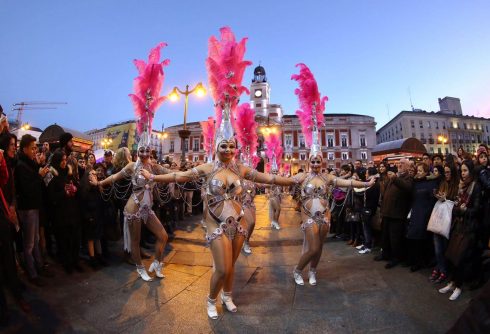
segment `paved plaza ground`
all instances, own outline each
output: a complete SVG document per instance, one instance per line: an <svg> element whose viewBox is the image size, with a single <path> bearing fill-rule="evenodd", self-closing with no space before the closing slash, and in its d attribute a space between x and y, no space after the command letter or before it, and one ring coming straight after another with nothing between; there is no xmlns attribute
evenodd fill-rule
<svg viewBox="0 0 490 334"><path fill-rule="evenodd" d="M211 252L202 243L203 232L199 225L199 217L195 217L182 224L165 258L165 279L147 283L138 278L134 268L115 255L111 266L95 272L86 267L85 273L66 276L57 265L53 265L56 275L45 288L29 288L28 298L33 307L32 314L26 315L13 307L10 327L0 329L4 333L267 333L445 333L467 306L474 293L465 290L457 302L448 301L448 295L439 294L435 286L428 282L429 269L411 274L407 268L397 267L390 270L384 269L384 263L374 262L372 255L360 255L343 242L329 239L324 246L324 253L318 269L318 286L296 286L292 279L292 271L301 253L302 234L299 229L299 216L293 209L290 201L285 201L280 221L283 228L279 232L269 228L267 201L260 195L256 201L258 212L257 228L252 239L253 254L249 256L240 255L237 265L233 295L239 311L233 314L219 307L220 317L217 321L208 319L205 306L212 266ZM118 251L123 246L116 244L112 247ZM187 232L186 225L191 226L192 232ZM151 260L146 260L147 268Z"/></svg>

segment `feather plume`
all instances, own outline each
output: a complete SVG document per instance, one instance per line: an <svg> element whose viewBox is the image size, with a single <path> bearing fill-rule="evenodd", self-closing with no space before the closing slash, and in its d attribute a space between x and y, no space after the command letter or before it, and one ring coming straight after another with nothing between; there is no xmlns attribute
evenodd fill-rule
<svg viewBox="0 0 490 334"><path fill-rule="evenodd" d="M295 93L298 97L299 103L299 110L295 111L300 121L307 146L311 146L312 142L313 118L312 118L314 110L316 114L317 125L318 129L323 123L324 119L323 113L325 110L325 104L328 100L328 96L321 97L316 80L308 67L304 64L300 63L295 66L300 68L300 73L291 76L291 79L297 81L299 85L299 88L295 89Z"/></svg>
<svg viewBox="0 0 490 334"><path fill-rule="evenodd" d="M145 125L148 125L148 134L150 134L154 115L157 110L166 99L166 96L160 96L161 89L164 81L164 74L163 67L167 66L170 61L166 59L160 62L161 49L168 45L165 43L159 43L149 52L148 62L137 59L133 61L138 71L138 75L134 80L133 84L134 88L134 93L129 95L133 105L137 122L137 130L140 135L145 129Z"/></svg>
<svg viewBox="0 0 490 334"><path fill-rule="evenodd" d="M261 160L261 158L256 154L252 156L252 164L253 168L256 168L258 164Z"/></svg>
<svg viewBox="0 0 490 334"><path fill-rule="evenodd" d="M209 120L200 122L201 128L202 128L203 142L204 149L206 153L207 157L208 156L213 153L214 142L215 132L215 122L213 118L214 117L208 117L208 119Z"/></svg>
<svg viewBox="0 0 490 334"><path fill-rule="evenodd" d="M282 144L281 141L281 132L278 130L275 131L270 133L265 134L264 137L264 141L267 147L266 154L270 161L272 162L273 157L275 157L277 165L278 166L280 166L282 158L283 150Z"/></svg>
<svg viewBox="0 0 490 334"><path fill-rule="evenodd" d="M229 27L224 27L220 29L220 40L213 36L209 38L208 49L208 56L206 60L206 67L208 74L208 82L212 97L215 103L216 123L218 129L221 123L221 113L224 103L230 103L231 115L232 120L241 94L245 92L249 94L248 89L242 85L242 81L245 70L247 66L251 65L252 62L243 60L246 49L246 44L247 38L244 38L237 44L234 34Z"/></svg>
<svg viewBox="0 0 490 334"><path fill-rule="evenodd" d="M257 124L255 121L255 112L248 103L242 103L237 109L235 116L236 117L234 126L237 139L241 147L242 153L246 153L246 160L251 163L250 159L256 154L257 150L258 143L257 128Z"/></svg>

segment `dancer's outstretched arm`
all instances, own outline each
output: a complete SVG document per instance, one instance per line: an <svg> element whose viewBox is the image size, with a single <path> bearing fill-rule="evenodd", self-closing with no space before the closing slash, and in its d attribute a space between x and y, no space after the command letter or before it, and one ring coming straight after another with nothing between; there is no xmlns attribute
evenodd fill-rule
<svg viewBox="0 0 490 334"><path fill-rule="evenodd" d="M98 181L96 177L89 177L89 182L90 184L95 186L104 187L128 176L132 174L134 170L134 162L129 162L123 169L117 173L110 176L101 181Z"/></svg>
<svg viewBox="0 0 490 334"><path fill-rule="evenodd" d="M141 170L141 175L143 175L146 179L161 183L182 183L194 180L198 178L202 175L206 173L209 168L208 164L204 164L187 171L179 172L171 172L167 174L161 175L156 175L152 174L146 170Z"/></svg>
<svg viewBox="0 0 490 334"><path fill-rule="evenodd" d="M298 183L298 179L291 177L288 178L272 174L261 173L256 170L246 166L242 166L242 174L244 178L251 181L256 183L273 184L283 186L288 186L293 185Z"/></svg>
<svg viewBox="0 0 490 334"><path fill-rule="evenodd" d="M334 175L328 175L328 179L335 187L339 186L340 187L349 187L364 188L371 187L375 182L375 178L371 178L369 182L364 182L350 179L348 180L333 176Z"/></svg>

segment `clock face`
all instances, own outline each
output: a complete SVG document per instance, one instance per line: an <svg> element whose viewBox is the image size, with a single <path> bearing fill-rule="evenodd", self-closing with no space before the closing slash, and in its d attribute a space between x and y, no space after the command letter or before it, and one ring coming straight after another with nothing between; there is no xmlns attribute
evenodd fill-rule
<svg viewBox="0 0 490 334"><path fill-rule="evenodd" d="M254 94L256 98L257 97L261 97L262 95L262 90L256 90Z"/></svg>

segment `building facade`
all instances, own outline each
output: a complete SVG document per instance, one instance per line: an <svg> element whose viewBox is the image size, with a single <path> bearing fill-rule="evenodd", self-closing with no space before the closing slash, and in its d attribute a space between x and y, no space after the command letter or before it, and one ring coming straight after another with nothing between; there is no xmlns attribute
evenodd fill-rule
<svg viewBox="0 0 490 334"><path fill-rule="evenodd" d="M475 153L477 148L480 143L490 144L490 119L472 116L464 116L462 110L460 100L452 97L446 97L439 100L440 111L436 112L428 112L423 110L415 109L411 111L402 111L386 124L377 131L376 136L377 144L405 138L418 138L426 147L428 153L450 153L455 154L460 146L470 153Z"/></svg>
<svg viewBox="0 0 490 334"><path fill-rule="evenodd" d="M117 151L118 148L124 147L128 147L131 152L136 152L138 140L136 133L136 120L130 120L108 125L107 127L100 129L94 129L86 132L93 142L93 150L103 149L108 150ZM156 131L154 128L150 137L150 147L157 152L157 156L161 159L163 156L163 147L165 132L163 131Z"/></svg>

